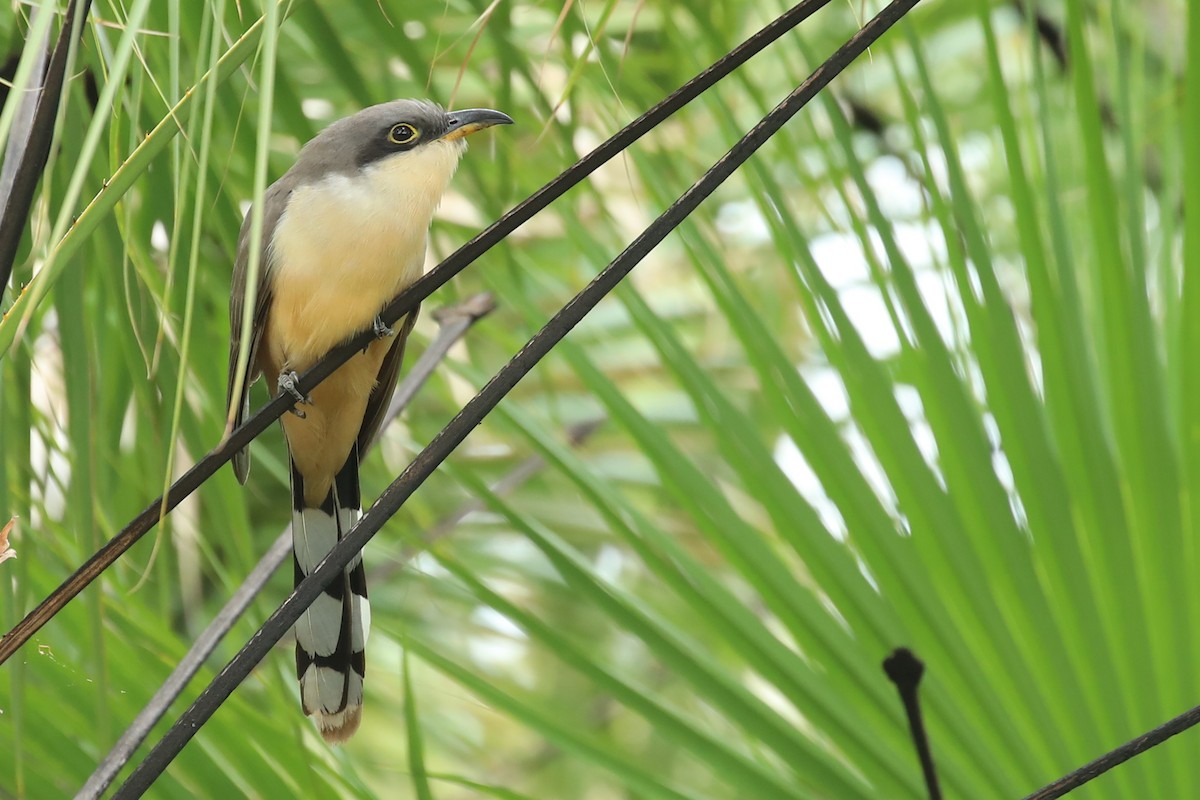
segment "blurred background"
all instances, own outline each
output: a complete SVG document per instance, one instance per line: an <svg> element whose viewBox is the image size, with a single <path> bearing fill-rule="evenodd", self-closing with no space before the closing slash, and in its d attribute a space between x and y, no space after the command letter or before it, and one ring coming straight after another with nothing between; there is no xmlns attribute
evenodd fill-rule
<svg viewBox="0 0 1200 800"><path fill-rule="evenodd" d="M1196 237L1183 233L1184 196L1200 188L1199 103L1185 104L1187 4L1180 0L925 1L788 125L666 241L520 385L366 548L373 614L363 728L345 748L328 749L299 710L291 644L284 641L203 728L154 787L153 797L910 798L926 797L900 703L879 664L895 646L910 646L927 664L922 699L940 777L948 797L1019 797L1194 704L1199 637L1197 368ZM260 2L96 0L71 66L60 125L0 321L0 524L16 518L0 573L0 625L7 630L223 435L230 265L257 164L273 182L321 127L364 106L402 96L505 110L518 124L476 136L433 226L430 265L787 8L776 0L498 0L283 2L275 27ZM254 444L254 470L245 489L224 468L0 668L0 797L53 798L75 792L289 520L284 443L275 426ZM467 333L364 466L364 497L372 500L527 338L883 3L833 2L531 221L428 300L409 349L409 366L439 329L431 311L487 290L498 306ZM1185 797L1200 792L1189 733L1076 792L1080 798ZM64 4L8 1L0 11L7 80L39 30L56 35ZM291 568L278 573L172 711L179 713L291 590ZM0 117L0 141L9 134L11 93ZM191 89L217 61L220 79Z"/></svg>

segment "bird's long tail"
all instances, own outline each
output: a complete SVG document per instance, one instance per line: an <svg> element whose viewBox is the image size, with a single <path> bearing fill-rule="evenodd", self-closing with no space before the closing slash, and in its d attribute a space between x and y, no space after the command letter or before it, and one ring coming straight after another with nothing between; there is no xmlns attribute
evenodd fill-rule
<svg viewBox="0 0 1200 800"><path fill-rule="evenodd" d="M365 665L364 649L370 621L365 575L361 557L358 553L341 575L335 576L314 603L302 615L295 626L297 674L304 713L312 716L322 736L331 743L343 742L355 734L361 719ZM293 542L296 585L306 577L361 516L358 451L355 445L320 507L309 507L305 501L304 480L293 462L291 469L293 508Z"/></svg>

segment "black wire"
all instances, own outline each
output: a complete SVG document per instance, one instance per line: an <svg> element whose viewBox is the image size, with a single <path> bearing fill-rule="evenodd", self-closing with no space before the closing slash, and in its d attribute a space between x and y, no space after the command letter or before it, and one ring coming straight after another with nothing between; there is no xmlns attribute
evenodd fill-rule
<svg viewBox="0 0 1200 800"><path fill-rule="evenodd" d="M75 796L75 800L90 800L101 796L169 708L212 654L217 646L291 552L291 527L287 526L243 582L196 640L172 672L123 733ZM453 347L474 323L495 309L494 300L490 294L482 293L471 297L453 306L435 311L433 315L440 323L439 331L396 389L391 404L380 428L381 433L411 401Z"/></svg>
<svg viewBox="0 0 1200 800"><path fill-rule="evenodd" d="M435 310L431 315L439 324L438 336L422 353L410 370L408 378L396 387L374 438L367 446L372 446L402 411L407 408L424 382L429 378L447 355L450 349L475 323L496 309L495 297L487 291L472 296L454 305Z"/></svg>
<svg viewBox="0 0 1200 800"><path fill-rule="evenodd" d="M380 315L390 326L538 212L677 111L831 0L803 0L667 97L500 218L397 296ZM154 526L159 520L199 487L226 462L290 408L292 400L285 394L276 396L184 474L168 491L148 506L0 640L0 665L9 659L28 639ZM306 395L319 383L373 339L374 333L367 328L337 347L298 379L297 390Z"/></svg>
<svg viewBox="0 0 1200 800"><path fill-rule="evenodd" d="M192 645L154 695L138 714L76 794L75 800L90 800L101 796L169 708L207 661L227 633L237 622L270 578L292 552L290 525L279 536L243 582Z"/></svg>
<svg viewBox="0 0 1200 800"><path fill-rule="evenodd" d="M419 551L429 549L433 544L445 538L452 532L470 515L487 511L487 503L476 496L463 503L452 513L422 531L419 542L405 544L397 557L372 570L368 575L368 585L377 585L391 580ZM518 464L490 487L490 491L498 496L508 495L546 467L547 461L542 455L534 454ZM580 447L608 421L604 415L569 426L566 430L566 444L572 448Z"/></svg>
<svg viewBox="0 0 1200 800"><path fill-rule="evenodd" d="M200 728L321 593L325 584L343 569L405 501L521 379L658 244L780 128L919 0L893 0L734 146L539 331L440 432L385 491L362 518L298 586L174 724L115 794L114 798L140 798Z"/></svg>
<svg viewBox="0 0 1200 800"><path fill-rule="evenodd" d="M1052 783L1027 796L1023 800L1053 800L1061 797L1119 765L1164 742L1168 739L1200 723L1200 706L1197 706L1094 760Z"/></svg>

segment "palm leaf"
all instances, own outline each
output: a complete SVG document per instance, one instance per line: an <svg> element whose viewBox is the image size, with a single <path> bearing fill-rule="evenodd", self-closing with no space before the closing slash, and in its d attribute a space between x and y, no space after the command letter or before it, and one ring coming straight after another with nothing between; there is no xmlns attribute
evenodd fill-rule
<svg viewBox="0 0 1200 800"><path fill-rule="evenodd" d="M1021 795L1194 704L1195 508L1195 239L1181 222L1200 181L1191 132L1200 124L1200 105L1178 87L1195 84L1200 12L1180 43L1153 24L1184 12L1178 2L1001 4L925 2L712 198L538 368L409 503L366 555L381 570L469 499L484 502L446 539L371 591L376 615L363 732L344 750L327 750L299 714L288 656L272 656L202 730L154 788L162 796L583 797L583 791L662 797L923 797L923 786L901 706L879 665L894 646L910 646L928 666L921 696L938 771L949 796L983 798ZM781 4L384 2L274 4L97 2L75 58L58 131L0 324L0 523L15 515L14 558L0 563L0 624L10 626L187 464L211 448L223 431L227 277L243 202L288 166L298 146L331 119L397 95L503 108L521 123L470 152L434 227L433 254L442 255L782 10ZM167 519L157 546L145 541L42 631L0 674L0 747L11 794L36 797L74 792L277 533L287 513L282 441L272 430L255 445L255 477L243 492L225 470ZM487 288L500 304L387 435L364 475L368 494L380 490L502 361L861 21L860 9L833 5L751 62L506 241L432 300L440 304ZM1181 746L1155 749L1092 784L1086 797L1190 796L1198 783ZM207 680L288 590L278 576L199 677ZM490 487L534 452L546 461L534 478L504 496ZM0 41L36 41L25 7L0 18ZM565 429L603 415L607 423L582 446L565 444ZM11 136L12 103L0 111L0 146Z"/></svg>

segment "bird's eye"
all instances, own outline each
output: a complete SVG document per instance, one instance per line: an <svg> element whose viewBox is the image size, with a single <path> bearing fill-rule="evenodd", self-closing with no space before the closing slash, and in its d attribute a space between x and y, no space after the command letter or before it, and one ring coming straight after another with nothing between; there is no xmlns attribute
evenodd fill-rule
<svg viewBox="0 0 1200 800"><path fill-rule="evenodd" d="M419 133L412 125L405 123L401 123L393 126L388 133L388 138L391 143L399 145L404 145L412 143L419 137Z"/></svg>

